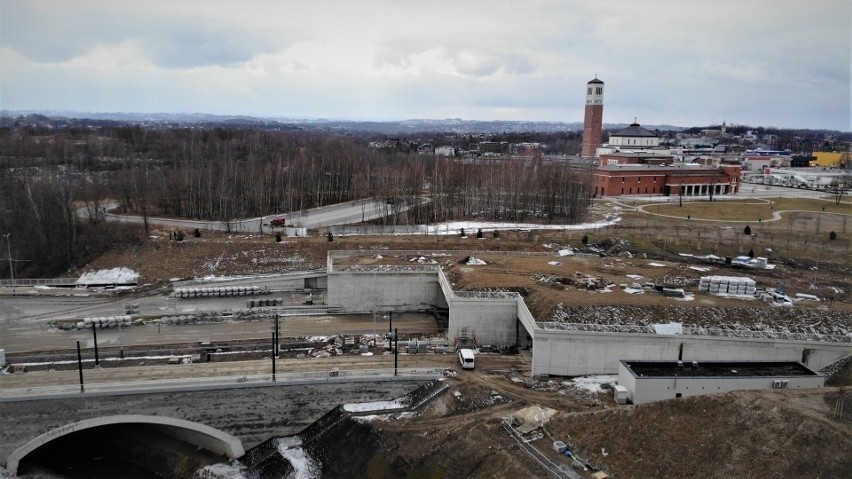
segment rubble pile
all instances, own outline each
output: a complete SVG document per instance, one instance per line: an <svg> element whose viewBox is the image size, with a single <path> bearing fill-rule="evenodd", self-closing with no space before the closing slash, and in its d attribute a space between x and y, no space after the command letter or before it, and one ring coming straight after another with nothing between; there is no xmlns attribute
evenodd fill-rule
<svg viewBox="0 0 852 479"><path fill-rule="evenodd" d="M632 305L584 306L568 306L560 303L555 313L546 321L556 323L571 323L597 325L616 325L636 327L649 327L655 324L671 322L683 323L685 329L689 328L693 331L704 329L708 331L749 331L782 334L806 334L820 336L845 337L852 341L852 316L849 312L832 310L825 308L773 308L751 307L697 307L666 305L637 306Z"/></svg>
<svg viewBox="0 0 852 479"><path fill-rule="evenodd" d="M579 289L583 289L592 291L606 289L615 285L605 280L599 276L588 275L576 271L574 276L565 276L543 275L538 274L530 276L539 283L560 284L569 287L573 286Z"/></svg>

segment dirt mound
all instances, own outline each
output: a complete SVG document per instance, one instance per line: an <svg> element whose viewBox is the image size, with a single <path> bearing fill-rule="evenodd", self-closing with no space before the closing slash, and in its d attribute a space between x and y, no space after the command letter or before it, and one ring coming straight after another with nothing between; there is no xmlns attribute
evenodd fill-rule
<svg viewBox="0 0 852 479"><path fill-rule="evenodd" d="M551 421L547 427L552 435L562 440L589 463L604 470L614 478L651 477L662 478L702 477L709 478L749 477L756 478L798 477L846 478L852 468L852 414L847 407L842 418L832 417L838 394L836 388L804 391L751 391L673 400L596 412L564 415Z"/></svg>

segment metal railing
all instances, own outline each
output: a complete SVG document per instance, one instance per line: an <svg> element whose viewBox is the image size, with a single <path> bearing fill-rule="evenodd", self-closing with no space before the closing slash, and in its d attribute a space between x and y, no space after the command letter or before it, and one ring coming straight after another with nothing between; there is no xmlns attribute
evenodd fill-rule
<svg viewBox="0 0 852 479"><path fill-rule="evenodd" d="M77 278L56 278L34 279L24 279L16 278L14 281L9 279L0 280L0 287L9 287L16 286L14 287L39 286L75 286L78 280Z"/></svg>

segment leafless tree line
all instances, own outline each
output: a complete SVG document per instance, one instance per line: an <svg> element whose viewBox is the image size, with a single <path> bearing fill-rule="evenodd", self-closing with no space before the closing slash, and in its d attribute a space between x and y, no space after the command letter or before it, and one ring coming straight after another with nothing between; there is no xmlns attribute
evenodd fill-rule
<svg viewBox="0 0 852 479"><path fill-rule="evenodd" d="M315 133L266 131L246 129L148 129L139 127L0 131L0 229L13 234L14 257L32 259L30 269L42 273L78 263L127 235L103 221L107 202L117 202L121 211L145 216L160 215L220 221L295 211L367 197L383 198L388 207L385 221L397 224L427 223L464 218L510 221L529 220L570 223L578 221L590 200L589 173L560 163L548 163L539 158L520 160L461 161L407 153L383 153L369 148L362 138ZM47 257L38 252L50 249Z"/></svg>

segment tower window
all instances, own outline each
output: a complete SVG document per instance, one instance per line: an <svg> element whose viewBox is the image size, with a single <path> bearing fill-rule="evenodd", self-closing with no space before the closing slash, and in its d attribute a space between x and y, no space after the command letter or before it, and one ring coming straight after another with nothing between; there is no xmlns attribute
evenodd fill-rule
<svg viewBox="0 0 852 479"><path fill-rule="evenodd" d="M588 88L588 93L586 94L591 95L592 95L592 91L593 91L591 87Z"/></svg>
<svg viewBox="0 0 852 479"><path fill-rule="evenodd" d="M603 88L601 87L596 87L596 93L597 95L601 95L602 93Z"/></svg>

